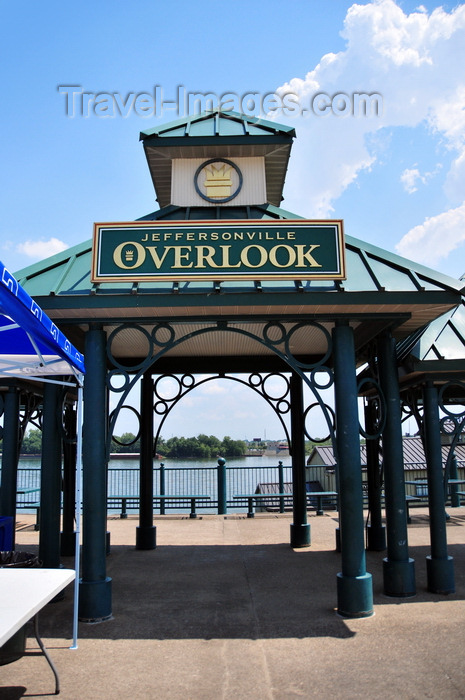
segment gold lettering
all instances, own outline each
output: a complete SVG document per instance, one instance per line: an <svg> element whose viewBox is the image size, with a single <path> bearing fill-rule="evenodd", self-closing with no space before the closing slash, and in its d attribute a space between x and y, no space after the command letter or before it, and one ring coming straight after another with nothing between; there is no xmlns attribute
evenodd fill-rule
<svg viewBox="0 0 465 700"><path fill-rule="evenodd" d="M198 235L199 241L202 240L207 240L207 233L201 232Z"/></svg>
<svg viewBox="0 0 465 700"><path fill-rule="evenodd" d="M257 268L262 266L266 263L267 259L267 253L266 249L261 246L255 245L249 245L244 248L241 252L240 258L242 263L247 267L253 268ZM249 252L253 249L257 249L260 254L260 262L257 264L252 264L249 259Z"/></svg>
<svg viewBox="0 0 465 700"><path fill-rule="evenodd" d="M144 238L141 238L141 242L146 242L148 239L148 234L146 233Z"/></svg>
<svg viewBox="0 0 465 700"><path fill-rule="evenodd" d="M216 251L214 247L206 245L208 246L196 246L197 254L197 259L196 268L205 268L206 264L212 267L218 267L214 261L213 257Z"/></svg>
<svg viewBox="0 0 465 700"><path fill-rule="evenodd" d="M159 242L160 240L160 233L156 232L158 233L152 233L152 237L151 238L152 242Z"/></svg>
<svg viewBox="0 0 465 700"><path fill-rule="evenodd" d="M174 262L172 267L177 268L189 268L193 266L193 261L185 265L182 264L182 260L190 259L189 258L192 247L190 246L173 246L175 255L174 256ZM186 253L182 253L183 249L187 251Z"/></svg>
<svg viewBox="0 0 465 700"><path fill-rule="evenodd" d="M293 232L289 231L288 233L287 231L287 239L290 240L295 240L295 232Z"/></svg>
<svg viewBox="0 0 465 700"><path fill-rule="evenodd" d="M195 236L194 233L190 232L187 232L186 236L186 240L190 241L195 240Z"/></svg>
<svg viewBox="0 0 465 700"><path fill-rule="evenodd" d="M156 269L160 269L166 258L170 249L174 248L174 246L169 246L165 247L161 259L159 256L157 250L157 246L147 246L147 250L148 250L154 262Z"/></svg>
<svg viewBox="0 0 465 700"><path fill-rule="evenodd" d="M134 269L142 265L145 260L146 255L144 246L137 242L129 241L117 246L113 254L113 261L119 268L129 270ZM134 261L134 247L136 251L136 257Z"/></svg>
<svg viewBox="0 0 465 700"><path fill-rule="evenodd" d="M283 268L292 266L295 262L296 258L296 253L292 247L287 245L280 244L272 247L269 253L269 260L275 267L279 267ZM277 257L277 253L278 249L282 249L286 251L288 256L287 264L279 264Z"/></svg>
<svg viewBox="0 0 465 700"><path fill-rule="evenodd" d="M235 268L240 267L241 263L242 262L238 262L238 263L234 265L230 262L229 258L229 254L231 246L229 245L221 245L220 247L222 250L222 265L219 267L226 268Z"/></svg>
<svg viewBox="0 0 465 700"><path fill-rule="evenodd" d="M297 267L307 267L304 261L308 262L310 267L322 267L322 265L317 262L312 255L312 253L315 249L320 247L320 245L313 244L308 246L308 250L304 253L305 245L296 245L295 247L297 250Z"/></svg>

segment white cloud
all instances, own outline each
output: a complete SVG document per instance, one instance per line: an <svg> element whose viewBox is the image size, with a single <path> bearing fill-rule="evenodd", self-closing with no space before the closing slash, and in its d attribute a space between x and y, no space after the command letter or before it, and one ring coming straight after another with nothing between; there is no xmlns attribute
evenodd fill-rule
<svg viewBox="0 0 465 700"><path fill-rule="evenodd" d="M17 252L37 260L41 260L68 249L68 245L62 241L52 236L48 241L40 240L35 241L31 240L18 244L16 247Z"/></svg>
<svg viewBox="0 0 465 700"><path fill-rule="evenodd" d="M414 227L405 235L397 245L396 249L401 255L425 264L437 264L438 260L445 258L465 241L465 201L461 206L427 219L420 225Z"/></svg>
<svg viewBox="0 0 465 700"><path fill-rule="evenodd" d="M410 194L416 192L418 188L417 186L418 182L425 183L425 178L421 176L418 168L405 169L401 175L400 179L405 190Z"/></svg>
<svg viewBox="0 0 465 700"><path fill-rule="evenodd" d="M452 207L462 203L465 181L465 76L460 67L465 65L465 4L459 5L450 13L439 7L429 14L421 4L417 11L407 14L392 0L375 0L365 4L352 4L347 13L342 34L347 43L345 51L324 56L316 67L307 73L304 79L294 78L279 88L278 92L293 92L299 95L301 105L308 105L312 95L319 91L331 95L342 92L348 95L358 92L382 94L384 107L382 115L375 117L336 116L332 114L317 116L311 112L300 119L298 134L299 148L292 158L286 183L286 208L309 216L330 216L334 202L364 172L372 168L378 157L375 150L367 145L378 131L378 141L387 131L397 127L415 127L422 124L431 130L453 154L454 159L446 180L444 193ZM414 169L404 170L402 182L412 193L425 176Z"/></svg>
<svg viewBox="0 0 465 700"><path fill-rule="evenodd" d="M440 170L441 166L439 164L434 172L427 172L423 174L419 171L418 167L408 168L401 173L400 180L406 192L411 194L417 191L419 185L424 185Z"/></svg>

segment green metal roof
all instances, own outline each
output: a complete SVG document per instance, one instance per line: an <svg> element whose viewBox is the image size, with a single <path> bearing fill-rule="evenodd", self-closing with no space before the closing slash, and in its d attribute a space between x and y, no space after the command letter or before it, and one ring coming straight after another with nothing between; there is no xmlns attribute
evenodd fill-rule
<svg viewBox="0 0 465 700"><path fill-rule="evenodd" d="M91 283L92 241L88 241L17 272L16 276L27 291L78 345L90 323L99 323L109 333L126 321L153 327L158 320L175 323L187 335L197 327L206 324L248 324L263 329L270 319L286 324L306 319L317 319L330 332L336 318L345 318L354 327L356 348L363 348L383 329L392 328L398 341L413 334L460 303L463 283L346 235L345 240L347 280L272 280L167 282L169 281ZM298 219L303 218L279 207L291 146L295 133L293 128L231 112L215 111L181 120L142 132L141 136L161 208L138 219L144 221L222 219ZM170 202L172 162L173 158L224 157L264 156L268 202L251 206L177 207ZM250 358L257 356L257 348L245 342L243 334L223 333L221 326L215 337L220 342L205 339L202 347L185 345L187 356L208 359L224 355L231 362L246 355ZM296 355L324 352L325 338L316 337L309 327L302 337L294 337ZM121 340L121 353L141 353L132 337L128 342Z"/></svg>
<svg viewBox="0 0 465 700"><path fill-rule="evenodd" d="M442 315L398 345L398 356L403 359L410 355L410 359L418 362L465 360L465 297L462 297L460 304Z"/></svg>
<svg viewBox="0 0 465 700"><path fill-rule="evenodd" d="M155 137L160 138L181 137L198 138L215 137L215 141L218 137L269 136L285 135L289 137L295 137L295 128L278 124L272 121L231 111L212 110L203 112L197 115L173 121L163 125L140 132L140 140L145 140Z"/></svg>
<svg viewBox="0 0 465 700"><path fill-rule="evenodd" d="M206 158L263 157L265 161L265 173L267 201L278 207L283 198L282 193L293 139L295 135L295 128L254 117L250 117L231 111L220 111L216 110L174 121L140 133L144 148L158 203L163 208L171 204L172 160L182 158Z"/></svg>
<svg viewBox="0 0 465 700"><path fill-rule="evenodd" d="M178 317L197 314L206 317L217 314L236 313L234 309L250 309L252 314L298 315L309 314L326 316L342 314L354 317L371 317L371 326L385 317L397 318L400 327L396 332L399 339L408 335L458 304L463 283L353 238L345 236L347 279L341 282L320 280L310 281L263 281L195 282L94 283L90 281L92 242L88 241L16 273L17 278L29 294L39 300L44 309L55 318L73 322L72 318L136 318L155 314ZM229 218L301 218L279 208L264 206L238 208L230 207L220 210ZM170 218L179 220L212 216L215 209L191 210L169 207L146 216L144 220Z"/></svg>

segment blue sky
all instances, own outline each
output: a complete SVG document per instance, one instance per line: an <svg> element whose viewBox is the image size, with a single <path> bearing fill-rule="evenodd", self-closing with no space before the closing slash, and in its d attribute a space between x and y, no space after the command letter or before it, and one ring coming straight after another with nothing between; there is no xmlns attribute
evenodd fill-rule
<svg viewBox="0 0 465 700"><path fill-rule="evenodd" d="M299 116L276 113L272 118L294 126L297 132L286 182L284 207L302 216L344 218L346 233L458 278L465 270L465 4L379 0L355 4L338 0L302 0L231 3L139 0L132 4L118 0L74 4L51 1L44 3L20 0L0 4L1 126L0 259L13 271L91 237L93 221L133 220L157 208L138 132L177 118L175 110L163 109L161 114L135 112L103 116L91 108L88 116L67 114L63 85L92 94L109 93L124 101L144 92L152 96L157 85L166 100L173 100L180 84L190 93L296 94L301 105L308 105L316 94L376 93L382 97L382 113L370 117L311 112ZM281 434L272 417L251 424L251 411L238 411L237 420L226 433L239 437ZM185 423L185 434L221 433L215 412L208 427ZM180 417L166 435L178 432Z"/></svg>

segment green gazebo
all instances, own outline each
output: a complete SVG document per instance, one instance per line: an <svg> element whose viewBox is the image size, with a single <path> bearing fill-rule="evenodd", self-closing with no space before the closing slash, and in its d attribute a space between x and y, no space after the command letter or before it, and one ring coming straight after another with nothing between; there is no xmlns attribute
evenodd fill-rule
<svg viewBox="0 0 465 700"><path fill-rule="evenodd" d="M134 222L98 223L93 239L16 273L21 284L85 356L83 460L83 539L80 614L84 620L101 620L111 617L111 581L106 574L106 475L112 431L129 390L141 381L140 516L135 545L142 550L156 547L156 532L153 523L153 480L155 375L179 375L181 391L200 374L239 373L266 397L262 377L272 372L287 376L288 392L274 408L281 417L289 410L293 482L293 519L289 540L293 548L312 544L306 508L304 439L312 436L312 416L319 411L337 455L341 565L337 580L337 610L342 616L363 617L373 614L371 575L366 571L358 396L367 394L373 411L365 422L364 436L374 444L382 437L386 512L387 555L384 561L385 593L400 597L415 594L414 561L409 557L402 457L402 387L407 387L407 364L433 321L461 305L462 283L344 234L341 221L308 221L279 207L295 129L232 112L208 112L140 133L159 207ZM413 368L426 430L431 437L430 462L437 490L436 442L441 444L436 377L426 379ZM432 546L431 589L441 593L453 587L452 561L445 551L444 508L436 510ZM380 548L382 528L374 488L373 548ZM322 389L334 388L335 410L323 403ZM109 393L116 394L117 408L109 414ZM312 403L304 406L304 385L311 391ZM41 533L45 547L58 533ZM379 464L379 452L373 452L372 463Z"/></svg>

